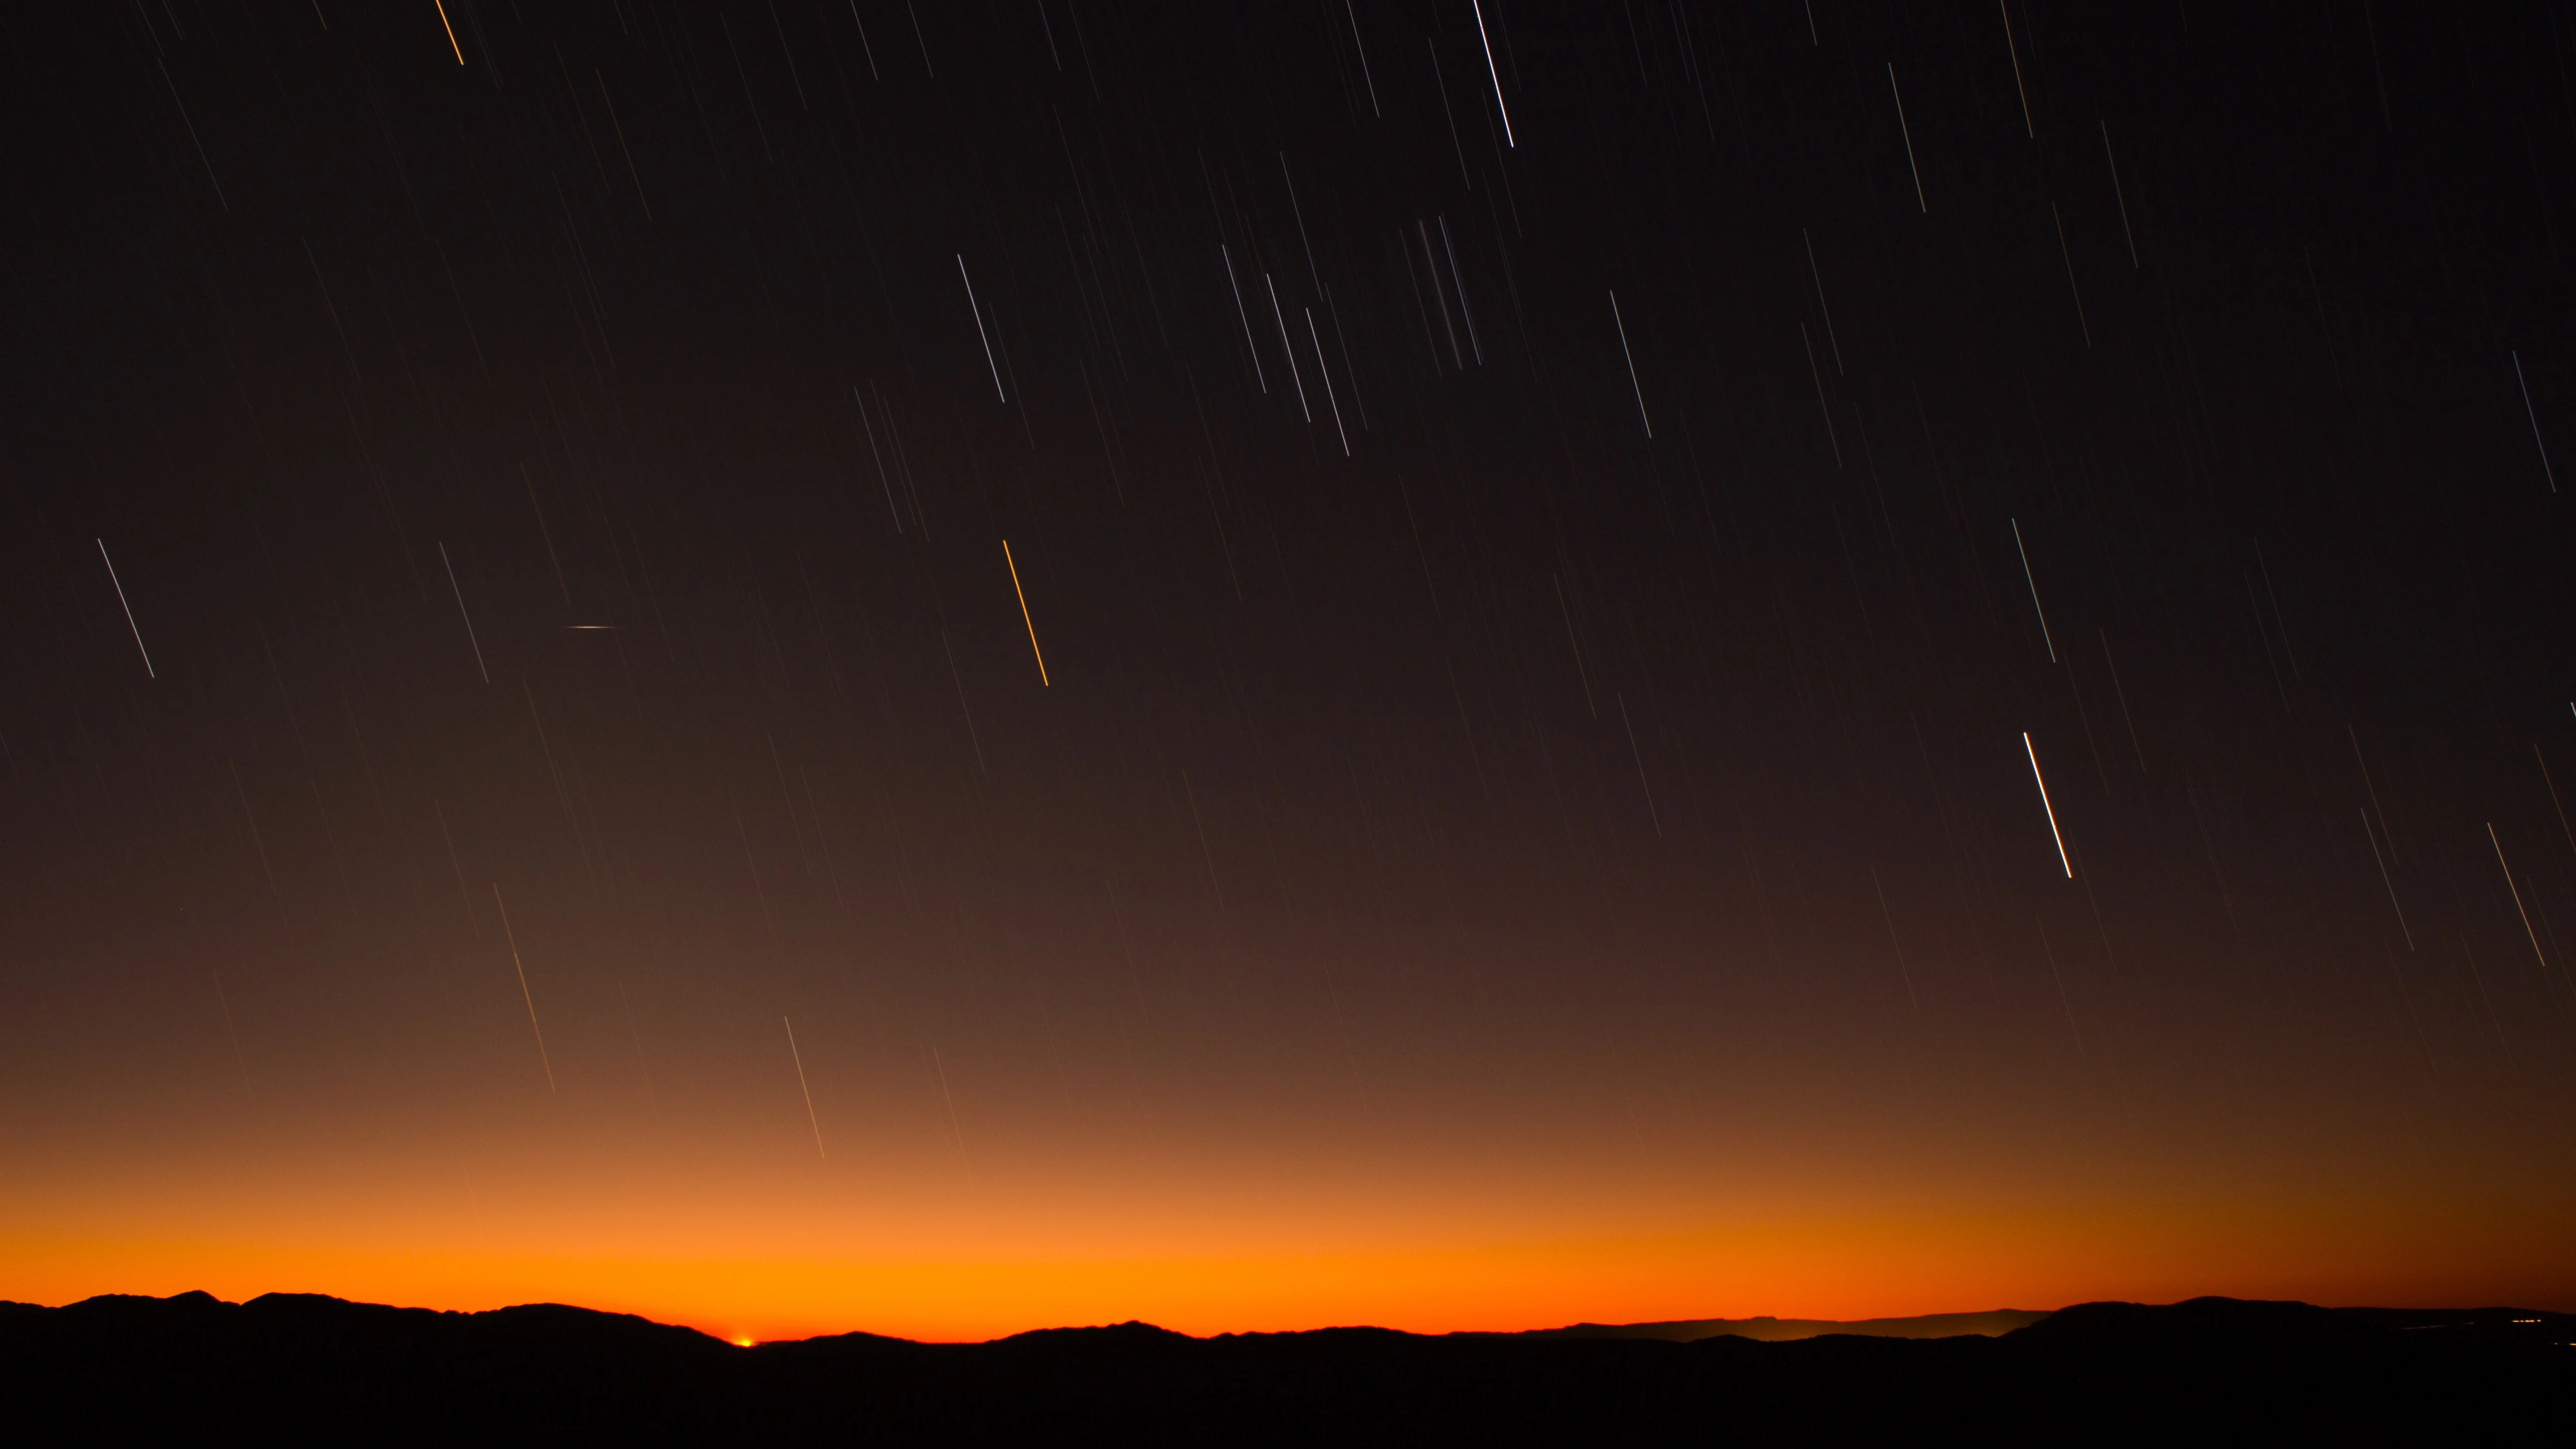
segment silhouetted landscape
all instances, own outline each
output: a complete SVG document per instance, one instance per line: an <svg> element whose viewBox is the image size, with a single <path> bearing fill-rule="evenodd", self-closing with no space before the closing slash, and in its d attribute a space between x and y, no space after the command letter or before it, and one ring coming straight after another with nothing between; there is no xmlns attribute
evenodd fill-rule
<svg viewBox="0 0 2576 1449"><path fill-rule="evenodd" d="M1558 1329L1534 1331L1527 1336L1581 1338L1640 1338L1687 1342L1730 1335L1761 1341L1787 1341L1830 1335L1900 1338L1937 1338L1967 1335L1997 1336L2027 1327L2052 1315L2045 1311L2003 1309L1995 1311L1852 1320L1783 1319L1767 1316L1738 1319L1683 1320L1613 1325L1582 1323Z"/></svg>
<svg viewBox="0 0 2576 1449"><path fill-rule="evenodd" d="M237 1305L192 1292L164 1299L106 1295L60 1308L0 1304L0 1384L22 1416L105 1429L334 1432L356 1440L688 1437L723 1442L877 1442L1368 1443L1553 1438L1654 1431L1816 1443L1883 1433L2089 1442L2184 1435L2198 1441L2421 1434L2452 1442L2547 1421L2576 1388L2576 1315L2520 1310L2337 1309L2209 1297L2167 1306L2091 1302L2048 1314L2007 1312L1837 1324L1759 1318L1432 1337L1364 1327L1195 1339L1141 1323L1044 1330L979 1344L931 1344L859 1333L739 1347L683 1327L551 1304L461 1314L274 1293ZM1896 1337L1891 1325L2035 1319L1996 1336ZM1691 1330L1722 1325L1754 1331L1829 1330L1769 1343L1737 1330L1681 1341Z"/></svg>
<svg viewBox="0 0 2576 1449"><path fill-rule="evenodd" d="M2576 828L2576 3L1857 0L583 0L0 0L0 1263L0 1419L17 1445L1185 1445L2504 1445L2576 1443Z"/></svg>

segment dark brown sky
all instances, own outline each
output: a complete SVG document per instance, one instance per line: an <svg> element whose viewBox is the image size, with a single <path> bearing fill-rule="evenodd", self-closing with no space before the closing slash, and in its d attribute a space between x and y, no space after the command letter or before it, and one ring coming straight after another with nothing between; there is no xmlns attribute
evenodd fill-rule
<svg viewBox="0 0 2576 1449"><path fill-rule="evenodd" d="M2576 113L2551 12L2381 5L2280 15L1879 5L1526 4L1179 5L1039 3L448 4L376 5L146 2L7 12L5 524L0 563L0 1297L300 1289L453 1307L554 1297L734 1330L974 1333L1139 1316L1198 1330L1370 1321L1433 1329L1763 1312L1851 1316L2195 1293L2573 1307L2576 841L2565 510L2576 500L2576 352L2567 303Z"/></svg>

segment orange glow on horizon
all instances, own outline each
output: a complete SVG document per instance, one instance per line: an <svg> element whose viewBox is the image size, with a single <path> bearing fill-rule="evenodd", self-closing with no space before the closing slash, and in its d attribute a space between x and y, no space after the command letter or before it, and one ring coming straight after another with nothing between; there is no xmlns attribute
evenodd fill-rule
<svg viewBox="0 0 2576 1449"><path fill-rule="evenodd" d="M688 1325L737 1344L858 1331L937 1341L978 1341L1043 1327L1141 1320L1193 1335L1367 1324L1418 1332L1509 1331L1569 1324L1753 1316L1849 1319L2060 1305L2103 1298L2165 1302L2206 1293L2338 1303L2502 1302L2559 1309L2576 1303L2576 1262L2546 1211L2496 1219L2477 1241L2446 1240L2432 1216L2405 1212L2370 1222L2287 1206L2217 1212L2181 1206L1915 1217L1843 1217L1738 1224L1689 1232L1462 1245L1344 1246L1322 1250L915 1257L727 1254L708 1242L657 1256L459 1245L427 1250L295 1247L260 1241L14 1234L0 1241L0 1295L57 1304L108 1291L162 1296L199 1287L231 1302L282 1290L466 1312L547 1300Z"/></svg>

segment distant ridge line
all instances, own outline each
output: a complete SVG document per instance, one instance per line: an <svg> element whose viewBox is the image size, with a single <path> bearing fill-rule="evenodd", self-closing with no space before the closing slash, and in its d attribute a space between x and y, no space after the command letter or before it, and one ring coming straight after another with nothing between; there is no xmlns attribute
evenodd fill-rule
<svg viewBox="0 0 2576 1449"><path fill-rule="evenodd" d="M1548 1338L1620 1338L1689 1342L1731 1335L1759 1341L1780 1342L1832 1335L1890 1338L1923 1339L1971 1335L1998 1337L2050 1318L2054 1310L1997 1309L1988 1311L1850 1320L1784 1319L1766 1315L1737 1319L1682 1320L1616 1325L1581 1323L1559 1328L1532 1330L1518 1336Z"/></svg>

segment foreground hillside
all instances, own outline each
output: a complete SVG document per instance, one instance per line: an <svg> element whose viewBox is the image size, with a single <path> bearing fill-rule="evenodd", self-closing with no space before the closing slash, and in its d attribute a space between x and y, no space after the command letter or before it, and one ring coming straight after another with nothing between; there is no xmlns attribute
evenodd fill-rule
<svg viewBox="0 0 2576 1449"><path fill-rule="evenodd" d="M56 1309L0 1304L0 1389L25 1421L78 1426L87 1436L121 1429L290 1431L364 1441L457 1440L941 1443L1066 1442L1278 1444L1562 1440L1660 1430L1706 1441L1828 1442L1896 1434L1986 1438L2268 1440L2420 1434L2451 1440L2556 1420L2576 1398L2576 1317L2502 1309L2447 1312L2342 1309L2209 1298L2168 1306L2082 1304L2002 1335L1917 1339L1832 1335L1783 1342L1548 1334L1419 1336L1368 1328L1194 1339L1141 1324L1041 1331L975 1345L926 1344L859 1334L739 1348L684 1328L549 1304L462 1315L275 1294L238 1305L190 1293L165 1300L107 1296Z"/></svg>

